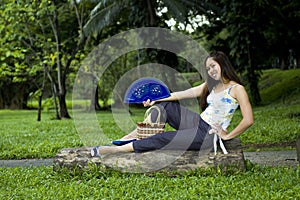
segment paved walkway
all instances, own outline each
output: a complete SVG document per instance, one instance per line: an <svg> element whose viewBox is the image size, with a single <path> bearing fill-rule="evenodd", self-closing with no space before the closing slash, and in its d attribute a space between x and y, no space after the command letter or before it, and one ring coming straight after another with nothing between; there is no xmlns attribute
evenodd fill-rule
<svg viewBox="0 0 300 200"><path fill-rule="evenodd" d="M244 152L244 155L245 159L250 160L250 162L262 165L263 166L289 166L294 167L300 164L297 160L297 155L296 150L287 150L285 151L273 151L251 152ZM53 158L48 158L50 159L34 159L12 160L0 160L0 167L30 167L49 166L53 165Z"/></svg>
<svg viewBox="0 0 300 200"><path fill-rule="evenodd" d="M249 160L253 163L259 164L263 166L290 166L294 167L298 165L299 165L299 163L297 159L297 154L296 150L285 150L283 151L272 151L252 152L244 152L244 157Z"/></svg>
<svg viewBox="0 0 300 200"><path fill-rule="evenodd" d="M51 158L47 159L31 159L13 160L0 160L0 167L29 167L36 166L34 167L43 166L51 166L53 163L53 159Z"/></svg>

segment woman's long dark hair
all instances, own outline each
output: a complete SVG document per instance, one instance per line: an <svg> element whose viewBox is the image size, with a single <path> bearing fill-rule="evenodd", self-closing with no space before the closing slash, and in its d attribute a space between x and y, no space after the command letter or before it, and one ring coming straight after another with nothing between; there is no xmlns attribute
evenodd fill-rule
<svg viewBox="0 0 300 200"><path fill-rule="evenodd" d="M241 81L231 63L229 59L226 55L226 54L220 51L214 51L209 54L205 60L204 65L205 66L206 66L206 62L208 58L211 58L219 64L221 68L221 75L222 79L228 82L230 81L234 81L242 85ZM204 92L201 97L200 104L202 110L204 110L207 106L207 100L206 102L207 97L212 90L220 81L215 80L209 76L207 70L205 70L207 79L206 82L206 86Z"/></svg>

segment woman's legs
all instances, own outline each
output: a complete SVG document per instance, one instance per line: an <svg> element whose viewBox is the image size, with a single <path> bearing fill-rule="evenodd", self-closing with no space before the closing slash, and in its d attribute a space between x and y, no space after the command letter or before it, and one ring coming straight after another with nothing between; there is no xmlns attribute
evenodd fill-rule
<svg viewBox="0 0 300 200"><path fill-rule="evenodd" d="M139 140L133 142L133 148L135 152L139 153L148 151L161 149L164 150L199 150L204 147L202 145L205 140L209 140L208 144L212 144L212 139L208 133L210 126L200 118L198 126L192 128L174 131L160 133L145 139ZM210 148L209 146L204 148Z"/></svg>
<svg viewBox="0 0 300 200"><path fill-rule="evenodd" d="M157 104L161 111L161 121L168 123L170 126L177 130L182 130L197 127L199 123L200 117L200 115L182 106L177 102L171 102L161 102ZM155 121L157 117L157 111L153 109L151 116L152 117L152 121Z"/></svg>
<svg viewBox="0 0 300 200"><path fill-rule="evenodd" d="M180 106L180 104L176 102L161 102L157 104L156 105L160 108L161 112L161 117L160 121L164 122L169 123L171 127L175 128L177 130L181 130L195 127L197 126L200 119L200 115L194 112L193 112L182 106ZM130 133L121 138L120 140L125 140L136 139L137 137L137 128ZM158 115L157 110L153 110L151 114L151 122L156 121Z"/></svg>
<svg viewBox="0 0 300 200"><path fill-rule="evenodd" d="M162 102L156 105L160 107L162 115L162 121L169 123L173 128L177 129L177 131L166 132L154 135L154 136L140 140L135 141L131 143L121 146L108 146L100 147L98 151L100 154L104 154L122 152L142 152L160 149L187 150L198 150L202 147L203 142L207 135L210 126L205 122L201 118L197 113L191 111L184 107L180 106L180 104L175 102ZM129 134L121 139L125 139L124 140L136 138L136 129ZM151 115L152 121L156 121L157 111L153 110Z"/></svg>
<svg viewBox="0 0 300 200"><path fill-rule="evenodd" d="M100 155L109 154L125 152L132 152L134 151L132 143L130 143L120 146L102 146L98 148L97 147L98 152Z"/></svg>
<svg viewBox="0 0 300 200"><path fill-rule="evenodd" d="M166 132L155 135L151 137L133 142L133 148L135 152L142 152L159 149L196 150L200 149L210 127L208 124L201 119L200 115L182 106L176 102L161 102L156 106L160 107L162 118L161 120L167 123L171 126L177 130L177 131ZM155 121L157 116L157 111L153 110L151 115L152 117L152 121Z"/></svg>

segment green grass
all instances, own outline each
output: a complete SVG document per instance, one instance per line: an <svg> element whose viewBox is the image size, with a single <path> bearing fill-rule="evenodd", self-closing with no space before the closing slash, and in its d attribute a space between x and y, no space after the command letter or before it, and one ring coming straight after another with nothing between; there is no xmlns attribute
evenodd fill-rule
<svg viewBox="0 0 300 200"><path fill-rule="evenodd" d="M300 104L300 69L285 70L273 69L263 71L263 74L259 83L260 92L262 100L262 105L271 104L282 104L286 105L293 104Z"/></svg>
<svg viewBox="0 0 300 200"><path fill-rule="evenodd" d="M51 120L53 113L43 113L41 122L36 122L36 111L20 111L0 110L1 123L0 130L1 134L0 147L0 159L40 158L54 157L60 149L70 147L76 147L83 146L85 136L77 133L74 120ZM298 113L300 113L300 105L282 106L267 106L254 108L255 124L241 136L243 144L269 144L285 142L291 142L295 141L297 136L300 132L300 119ZM102 111L97 113L98 124L91 124L86 129L100 125L106 138L106 143L119 138L126 134L116 123L111 112L107 111ZM134 122L141 121L143 117L143 113L145 109L132 109L133 115L132 119ZM241 120L241 114L238 110L232 122L232 128ZM97 133L97 129L90 129ZM85 124L89 124L88 120Z"/></svg>
<svg viewBox="0 0 300 200"><path fill-rule="evenodd" d="M0 129L1 136L0 145L0 159L9 159L32 158L52 157L61 149L65 147L79 146L81 145L80 140L73 125L73 120L51 120L54 113L43 113L41 122L36 122L37 112L35 111L21 111L1 110L0 113L1 124Z"/></svg>
<svg viewBox="0 0 300 200"><path fill-rule="evenodd" d="M254 124L244 133L240 136L243 144L270 144L288 142L294 142L300 133L300 118L298 114L300 111L300 105L294 105L288 106L278 105L276 106L270 106L256 107L253 109L254 115ZM240 111L237 111L235 116L230 127L235 127L241 118L242 117Z"/></svg>
<svg viewBox="0 0 300 200"><path fill-rule="evenodd" d="M0 146L0 159L12 159L35 158L46 158L55 156L62 148L75 147L79 147L84 145L83 141L85 141L85 135L78 134L75 124L77 122L72 119L56 120L52 120L55 114L53 111L42 112L42 119L39 123L37 120L37 111L33 110L14 111L12 110L0 110L0 116L1 122L0 131L1 135ZM107 111L102 111L97 113L98 124L90 124L89 120L86 121L85 129L90 129L92 130L99 125L102 130L102 132L107 138L107 142L117 139L126 134L116 123L111 112ZM133 109L134 114L131 118L136 122L142 120L144 110ZM82 115L93 115L88 113L82 113ZM97 141L96 140L94 144L95 146Z"/></svg>
<svg viewBox="0 0 300 200"><path fill-rule="evenodd" d="M300 199L300 168L274 167L261 167L247 162L247 170L244 172L223 174L220 170L189 172L180 176L166 176L162 174L147 175L143 174L124 174L114 171L102 170L94 168L79 173L75 170L55 172L52 167L0 168L0 199ZM0 131L0 159L40 158L53 157L62 148L83 146L82 137L77 131L73 120L51 120L54 115L54 111L50 109L45 109L42 114L42 122L36 122L37 110L23 111L0 110L0 118L1 122ZM300 96L298 92L294 92L287 94L283 88L294 87L287 84L296 83L288 79L297 80L298 70L292 71L267 70L264 74L260 83L264 106L254 107L255 124L241 136L243 144L268 144L295 141L297 136L300 132L300 107L299 102ZM125 134L116 123L111 112L103 111L97 113L98 123L90 126L95 127L99 124L108 140L118 139ZM134 114L131 118L133 122L142 120L144 109L131 109ZM239 109L233 119L231 127L235 126L242 117ZM269 74L274 74L275 79L286 78L278 84ZM86 131L95 130L90 127L86 127ZM80 105L86 105L85 101L81 102ZM88 114L82 112L83 116ZM85 124L90 124L88 120Z"/></svg>
<svg viewBox="0 0 300 200"><path fill-rule="evenodd" d="M51 167L27 168L0 168L0 198L3 199L300 199L300 168L295 169L285 168L263 168L256 166L249 166L249 170L243 173L225 175L221 173L214 171L204 173L199 171L176 177L170 177L159 174L155 174L150 176L142 174L122 174L117 172L113 172L104 174L99 171L93 170L79 175L75 175L69 172L54 172Z"/></svg>
<svg viewBox="0 0 300 200"><path fill-rule="evenodd" d="M60 149L68 147L77 147L86 145L84 136L78 133L76 129L74 120L51 120L55 115L54 111L45 109L42 113L42 122L36 122L37 110L24 111L0 110L0 118L1 122L0 131L1 135L0 146L0 159L42 158L52 157L56 155ZM294 88L296 83L291 80L298 81L300 69L296 70L265 70L260 84L263 102L272 102L271 99L278 99L271 104L253 108L255 120L254 125L241 136L242 141L244 145L253 144L269 144L287 142L294 142L297 136L300 132L300 99L297 87L292 94L286 96L284 103L282 100L288 88ZM100 125L106 138L106 142L117 139L126 134L116 122L111 112L107 111L102 111L97 113L98 122L91 124L87 120L86 124L90 124L84 131L93 131L94 134L102 131L94 131L96 126ZM130 117L133 122L142 121L144 109L132 108L133 115ZM235 127L241 118L241 112L238 110L234 117L230 128ZM129 125L128 121L121 121L121 124ZM88 104L85 102L76 102L82 105ZM122 118L128 120L127 115ZM131 124L131 131L135 124ZM71 109L69 114L73 115ZM81 115L90 115L85 113Z"/></svg>

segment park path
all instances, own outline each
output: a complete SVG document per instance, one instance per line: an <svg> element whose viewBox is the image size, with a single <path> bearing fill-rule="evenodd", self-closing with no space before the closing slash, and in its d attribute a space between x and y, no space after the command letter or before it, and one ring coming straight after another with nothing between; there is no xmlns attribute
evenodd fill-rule
<svg viewBox="0 0 300 200"><path fill-rule="evenodd" d="M55 159L49 158L47 159L31 159L13 160L0 160L0 167L30 167L35 166L33 167L45 166L49 166L53 165L53 160Z"/></svg>
<svg viewBox="0 0 300 200"><path fill-rule="evenodd" d="M245 159L250 160L250 162L264 166L282 166L295 167L300 164L297 160L297 155L296 150L285 150L283 151L273 151L251 152L244 152L244 155ZM49 158L47 159L33 159L11 160L0 160L0 167L30 167L49 166L53 165L53 158Z"/></svg>
<svg viewBox="0 0 300 200"><path fill-rule="evenodd" d="M295 167L300 164L299 163L297 159L297 154L296 150L284 150L280 151L272 151L252 152L244 152L244 157L249 160L253 163L259 164L263 166L286 166Z"/></svg>

